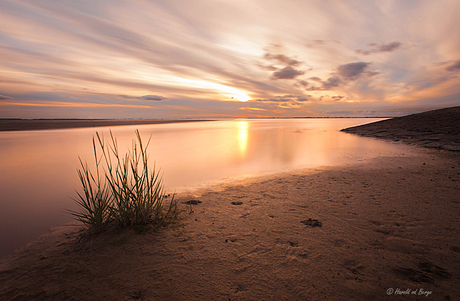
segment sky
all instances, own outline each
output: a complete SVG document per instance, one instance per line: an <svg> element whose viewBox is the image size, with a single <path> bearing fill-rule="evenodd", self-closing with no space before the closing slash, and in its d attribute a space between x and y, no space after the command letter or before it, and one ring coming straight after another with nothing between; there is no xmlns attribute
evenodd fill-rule
<svg viewBox="0 0 460 301"><path fill-rule="evenodd" d="M398 116L427 110L460 105L460 27L457 22L460 6L459 0L350 1L270 0L44 0L0 0L0 118L193 118L258 117L320 117Z"/></svg>

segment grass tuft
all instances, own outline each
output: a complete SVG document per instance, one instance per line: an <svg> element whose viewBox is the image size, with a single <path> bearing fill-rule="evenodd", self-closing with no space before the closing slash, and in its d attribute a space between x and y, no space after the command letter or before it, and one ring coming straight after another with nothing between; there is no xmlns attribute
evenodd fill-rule
<svg viewBox="0 0 460 301"><path fill-rule="evenodd" d="M177 218L177 201L173 195L166 211L165 204L165 195L162 177L155 167L149 169L148 158L148 147L151 139L144 145L138 130L135 130L136 138L132 143L132 148L121 157L116 139L110 130L110 140L106 142L103 137L96 132L96 140L93 136L93 147L96 171L95 177L87 165L80 160L81 170L77 171L82 185L83 193L77 192L78 198L74 198L80 208L80 212L70 212L90 230L98 232L104 230L112 223L122 227L151 224L162 224L169 218ZM104 176L100 175L102 170Z"/></svg>

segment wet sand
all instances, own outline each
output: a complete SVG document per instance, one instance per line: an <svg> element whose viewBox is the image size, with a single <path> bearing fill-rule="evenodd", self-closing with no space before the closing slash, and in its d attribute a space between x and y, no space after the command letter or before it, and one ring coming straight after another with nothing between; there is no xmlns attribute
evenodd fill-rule
<svg viewBox="0 0 460 301"><path fill-rule="evenodd" d="M412 150L392 157L382 157L366 162L340 166L311 169L242 181L180 194L182 212L175 223L160 229L141 227L124 230L114 230L95 236L82 236L78 226L68 226L57 228L30 245L15 252L0 262L0 300L458 300L460 294L460 153L414 146ZM186 205L193 199L196 205Z"/></svg>
<svg viewBox="0 0 460 301"><path fill-rule="evenodd" d="M179 119L178 120L156 119L0 119L0 131L14 131L37 130L63 129L76 128L98 127L117 126L155 124L188 122L209 121L207 120Z"/></svg>
<svg viewBox="0 0 460 301"><path fill-rule="evenodd" d="M61 227L5 259L0 263L0 300L395 300L456 300L460 295L460 184L460 160L458 154L421 149L411 154L379 158L367 163L302 171L183 194L180 201L199 200L197 205L180 204L183 211L176 223L156 231L148 227L141 233L135 229L112 231L97 236L80 238L78 227ZM415 292L423 295L395 296L389 289ZM421 289L430 296L425 299Z"/></svg>

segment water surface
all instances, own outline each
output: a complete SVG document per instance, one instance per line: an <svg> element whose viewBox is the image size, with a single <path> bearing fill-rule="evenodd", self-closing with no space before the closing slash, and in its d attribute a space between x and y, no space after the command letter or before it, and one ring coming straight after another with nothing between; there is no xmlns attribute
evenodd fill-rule
<svg viewBox="0 0 460 301"><path fill-rule="evenodd" d="M383 155L392 155L403 151L403 146L374 139L360 137L339 132L342 128L375 121L379 119L297 119L275 120L238 120L207 122L127 126L112 127L112 131L118 140L120 150L123 154L131 143L137 128L145 141L151 136L149 151L151 158L163 172L165 186L168 192L173 192L240 178L287 171L296 169L356 162ZM71 198L76 196L75 189L79 189L80 185L76 171L79 166L79 156L91 165L93 161L91 138L97 130L109 138L109 128L82 128L76 129L12 132L0 132L0 257L45 233L54 226L69 223L72 219L65 209L77 209Z"/></svg>

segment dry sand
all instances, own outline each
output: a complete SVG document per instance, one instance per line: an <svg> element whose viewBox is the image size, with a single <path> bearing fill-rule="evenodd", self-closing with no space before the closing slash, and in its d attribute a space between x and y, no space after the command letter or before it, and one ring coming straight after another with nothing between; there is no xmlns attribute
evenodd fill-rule
<svg viewBox="0 0 460 301"><path fill-rule="evenodd" d="M95 236L83 236L76 226L58 228L0 262L0 300L459 300L460 294L460 153L414 147L414 151L391 157L381 157L364 163L300 171L215 187L182 195L180 201L200 200L196 205L181 205L183 211L176 223L160 229L144 228L111 231Z"/></svg>
<svg viewBox="0 0 460 301"><path fill-rule="evenodd" d="M460 151L460 106L448 108L440 109L417 114L394 118L364 125L343 129L342 131L368 137L374 137L396 141L401 141L409 144L413 144L429 148L433 148L444 149L454 151Z"/></svg>

